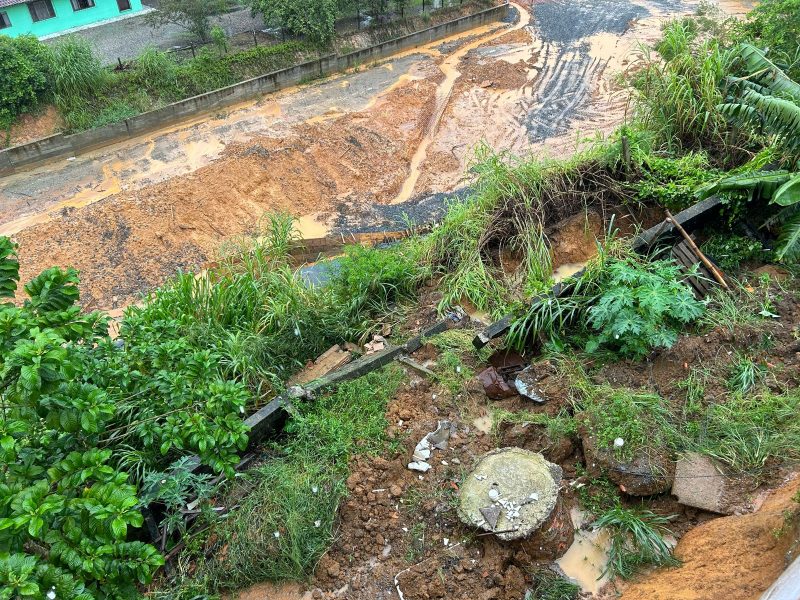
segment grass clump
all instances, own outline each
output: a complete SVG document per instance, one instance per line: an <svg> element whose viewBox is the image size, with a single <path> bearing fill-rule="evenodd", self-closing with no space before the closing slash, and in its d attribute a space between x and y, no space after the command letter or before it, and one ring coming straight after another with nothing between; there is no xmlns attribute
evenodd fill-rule
<svg viewBox="0 0 800 600"><path fill-rule="evenodd" d="M496 435L504 424L536 425L544 427L549 437L554 440L566 437L571 437L578 434L578 423L565 409L554 416L543 413L536 413L524 410L513 412L500 409L492 412L493 431Z"/></svg>
<svg viewBox="0 0 800 600"><path fill-rule="evenodd" d="M581 587L562 577L550 569L546 568L539 568L531 571L531 575L533 580L533 585L526 593L524 600L576 600L581 592Z"/></svg>
<svg viewBox="0 0 800 600"><path fill-rule="evenodd" d="M619 460L630 460L637 452L660 452L669 445L670 439L669 413L662 398L655 394L639 392L623 388L613 388L606 386L589 386L581 403L581 410L578 416L592 434L596 437L598 448L612 451ZM624 442L623 447L616 447L613 441L620 437Z"/></svg>
<svg viewBox="0 0 800 600"><path fill-rule="evenodd" d="M626 508L618 503L606 511L593 523L597 527L607 528L612 536L606 572L624 579L629 579L646 567L676 566L681 563L672 555L671 547L664 541L664 536L671 533L665 525L673 518L658 515L649 510Z"/></svg>
<svg viewBox="0 0 800 600"><path fill-rule="evenodd" d="M214 548L228 548L223 552L214 552L212 558L198 562L199 576L210 582L211 590L234 589L262 581L301 580L309 574L332 541L334 521L338 506L346 491L345 481L348 475L348 462L354 454L376 454L387 448L385 410L387 402L394 394L402 378L402 370L391 368L370 374L360 379L344 384L336 391L311 402L299 404L286 427L286 444L272 448L271 456L244 476L243 481L232 488L231 497L243 496L238 507L223 524L213 529Z"/></svg>
<svg viewBox="0 0 800 600"><path fill-rule="evenodd" d="M728 465L734 472L759 477L772 459L791 460L800 457L800 421L796 418L800 407L800 397L794 392L781 395L768 393L747 396L735 394L725 402L709 406L698 418L685 424L682 433L682 445L688 449L708 455Z"/></svg>

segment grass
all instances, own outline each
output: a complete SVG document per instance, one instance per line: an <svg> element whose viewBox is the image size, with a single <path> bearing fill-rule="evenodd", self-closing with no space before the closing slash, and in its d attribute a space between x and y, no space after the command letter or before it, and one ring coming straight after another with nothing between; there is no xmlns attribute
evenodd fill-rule
<svg viewBox="0 0 800 600"><path fill-rule="evenodd" d="M611 542L606 572L624 579L629 579L646 567L676 566L681 563L672 556L671 549L664 540L664 536L672 533L665 527L672 517L665 517L644 509L625 508L618 503L606 511L593 523L596 527L608 529L611 535Z"/></svg>
<svg viewBox="0 0 800 600"><path fill-rule="evenodd" d="M727 384L729 390L736 393L743 394L751 390L764 382L767 374L767 370L765 366L755 361L750 357L739 353L730 368L730 372Z"/></svg>
<svg viewBox="0 0 800 600"><path fill-rule="evenodd" d="M746 396L734 394L725 402L709 406L698 418L687 423L681 431L683 447L708 455L725 463L735 472L750 475L757 478L762 475L770 460L792 460L800 457L800 423L796 417L800 408L800 397L794 392L781 395L766 393Z"/></svg>
<svg viewBox="0 0 800 600"><path fill-rule="evenodd" d="M224 523L214 528L209 538L210 556L196 563L197 572L183 583L190 588L200 577L212 591L236 589L261 581L302 580L309 575L333 539L335 518L339 503L346 493L349 460L356 454L378 454L387 449L385 407L402 379L402 370L395 368L387 368L341 386L337 391L297 406L285 430L288 435L284 445L276 444L263 462L246 473L232 488L227 501L237 505Z"/></svg>
<svg viewBox="0 0 800 600"><path fill-rule="evenodd" d="M670 444L670 436L669 413L662 398L655 394L636 391L624 388L612 388L608 386L587 386L584 393L586 398L581 402L582 411L578 415L597 439L598 449L613 450L615 456L621 460L629 460L638 452L661 451ZM620 437L625 444L621 447L616 447L613 441Z"/></svg>
<svg viewBox="0 0 800 600"><path fill-rule="evenodd" d="M576 435L578 427L577 421L565 410L555 416L551 416L545 413L536 413L524 410L513 412L500 409L492 412L492 425L493 433L497 435L504 424L536 425L544 427L549 437L554 440Z"/></svg>
<svg viewBox="0 0 800 600"><path fill-rule="evenodd" d="M524 600L576 600L581 592L581 587L562 577L549 568L543 568L536 568L529 571L533 581L531 589L527 591Z"/></svg>

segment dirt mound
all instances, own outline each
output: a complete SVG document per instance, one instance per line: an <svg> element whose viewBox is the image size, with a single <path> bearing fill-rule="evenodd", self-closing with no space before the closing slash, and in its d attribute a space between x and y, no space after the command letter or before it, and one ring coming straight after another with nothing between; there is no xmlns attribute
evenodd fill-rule
<svg viewBox="0 0 800 600"><path fill-rule="evenodd" d="M403 181L406 165L432 108L435 85L429 81L416 81L380 98L370 109L323 122L301 125L290 138L262 138L227 148L222 159L187 175L135 191L119 193L81 210L65 210L54 220L26 229L15 236L20 245L21 276L25 281L51 265L76 267L82 274L82 304L92 308L113 308L130 303L140 293L161 284L179 269L202 267L226 238L251 231L266 211L286 211L299 215L333 209L343 197L354 196L362 202L380 202L392 197Z"/></svg>
<svg viewBox="0 0 800 600"><path fill-rule="evenodd" d="M796 537L794 528L800 507L792 498L800 489L800 477L795 479L769 496L759 511L753 514L720 518L708 522L688 532L678 544L675 554L683 563L681 567L656 571L645 578L628 586L622 596L622 600L740 600L756 599L766 590L785 568L785 554Z"/></svg>

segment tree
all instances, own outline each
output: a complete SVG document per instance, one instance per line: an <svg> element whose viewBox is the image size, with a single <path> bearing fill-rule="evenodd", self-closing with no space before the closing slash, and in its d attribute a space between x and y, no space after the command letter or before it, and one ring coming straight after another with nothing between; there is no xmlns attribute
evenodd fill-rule
<svg viewBox="0 0 800 600"><path fill-rule="evenodd" d="M335 23L338 13L336 0L250 0L253 14L261 14L266 24L280 27L293 35L305 35L312 43L322 46L329 44L335 34Z"/></svg>
<svg viewBox="0 0 800 600"><path fill-rule="evenodd" d="M202 41L208 41L211 28L209 18L222 12L227 8L228 3L224 0L160 0L159 9L148 14L147 18L152 27L158 27L169 23L177 25L187 30L196 38Z"/></svg>
<svg viewBox="0 0 800 600"><path fill-rule="evenodd" d="M33 109L48 90L47 74L49 49L32 36L21 36L15 39L0 35L0 128L8 127L19 114Z"/></svg>

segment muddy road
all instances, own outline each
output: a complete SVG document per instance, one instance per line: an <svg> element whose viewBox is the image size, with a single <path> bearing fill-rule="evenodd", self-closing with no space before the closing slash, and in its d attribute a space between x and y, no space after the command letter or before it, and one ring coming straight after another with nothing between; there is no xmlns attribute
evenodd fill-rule
<svg viewBox="0 0 800 600"><path fill-rule="evenodd" d="M114 309L132 303L138 295L164 282L178 269L198 268L213 260L215 250L229 237L253 231L265 211L288 211L298 217L305 237L319 236L330 230L375 230L398 227L406 214L421 222L440 216L446 198L465 192L467 169L477 143L484 141L497 150L558 155L574 152L579 139L609 132L624 119L628 93L616 85L617 76L640 60L639 44L658 40L661 24L671 16L694 10L694 4L680 0L538 0L514 5L507 23L495 23L397 56L367 68L275 94L144 137L0 179L0 235L11 235L19 242L22 276L27 279L50 265L74 266L81 271L83 304L90 308Z"/></svg>

